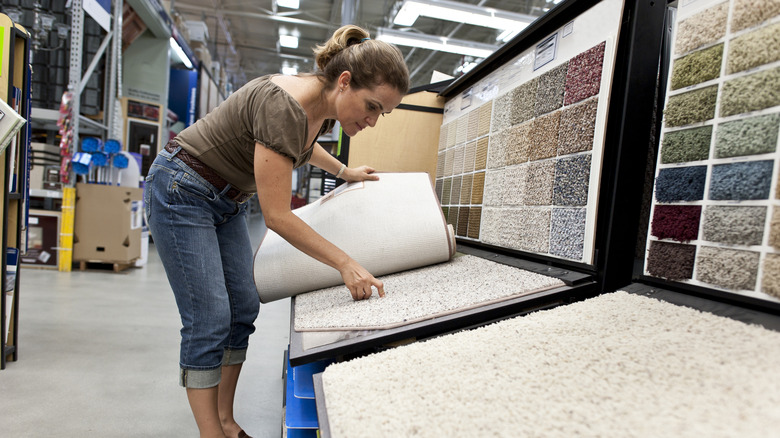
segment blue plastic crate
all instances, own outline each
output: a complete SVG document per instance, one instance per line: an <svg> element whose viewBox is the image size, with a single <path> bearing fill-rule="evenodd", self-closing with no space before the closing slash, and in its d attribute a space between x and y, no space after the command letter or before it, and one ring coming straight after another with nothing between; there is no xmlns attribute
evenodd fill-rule
<svg viewBox="0 0 780 438"><path fill-rule="evenodd" d="M294 396L294 372L288 361L287 364L286 393L285 426L288 430L288 436L291 429L311 429L316 431L319 428L316 410L316 403L314 399L299 398Z"/></svg>
<svg viewBox="0 0 780 438"><path fill-rule="evenodd" d="M331 360L323 360L298 366L292 368L293 372L294 388L294 396L298 398L309 399L314 399L315 397L313 381L313 375L324 371L327 366L334 362Z"/></svg>

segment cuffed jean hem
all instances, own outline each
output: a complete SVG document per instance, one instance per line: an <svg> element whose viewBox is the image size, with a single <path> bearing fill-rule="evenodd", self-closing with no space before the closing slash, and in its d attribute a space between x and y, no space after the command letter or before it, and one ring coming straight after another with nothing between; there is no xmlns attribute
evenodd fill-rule
<svg viewBox="0 0 780 438"><path fill-rule="evenodd" d="M180 378L179 385L186 388L201 389L209 388L217 386L221 380L221 367L242 364L246 359L246 349L237 350L225 349L223 357L222 365L218 368L210 369L190 369L180 368Z"/></svg>

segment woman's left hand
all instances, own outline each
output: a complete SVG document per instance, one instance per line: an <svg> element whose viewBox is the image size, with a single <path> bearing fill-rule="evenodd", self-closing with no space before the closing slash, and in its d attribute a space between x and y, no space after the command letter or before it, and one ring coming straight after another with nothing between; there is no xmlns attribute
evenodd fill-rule
<svg viewBox="0 0 780 438"><path fill-rule="evenodd" d="M376 170L368 166L362 166L355 168L351 168L347 167L343 172L342 177L345 181L350 182L354 182L368 180L372 180L374 181L379 180L379 176L374 174L375 171Z"/></svg>

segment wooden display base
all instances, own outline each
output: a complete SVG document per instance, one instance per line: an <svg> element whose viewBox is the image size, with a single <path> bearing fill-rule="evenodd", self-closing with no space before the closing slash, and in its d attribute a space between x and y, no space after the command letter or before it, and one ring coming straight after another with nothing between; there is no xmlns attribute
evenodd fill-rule
<svg viewBox="0 0 780 438"><path fill-rule="evenodd" d="M125 270L129 268L135 267L137 259L127 262L115 262L93 261L78 261L80 271L91 270L112 270L117 273Z"/></svg>

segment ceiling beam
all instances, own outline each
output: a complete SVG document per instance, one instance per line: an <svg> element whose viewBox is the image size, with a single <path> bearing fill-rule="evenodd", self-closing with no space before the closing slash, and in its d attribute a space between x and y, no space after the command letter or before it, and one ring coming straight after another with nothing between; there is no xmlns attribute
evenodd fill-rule
<svg viewBox="0 0 780 438"><path fill-rule="evenodd" d="M333 28L333 24L324 22L319 22L278 15L270 15L259 13L248 12L243 10L219 9L218 11L212 8L176 3L175 8L178 10L185 10L208 13L221 13L223 16L230 15L253 18L263 20L280 22L300 25L320 28L329 30Z"/></svg>

